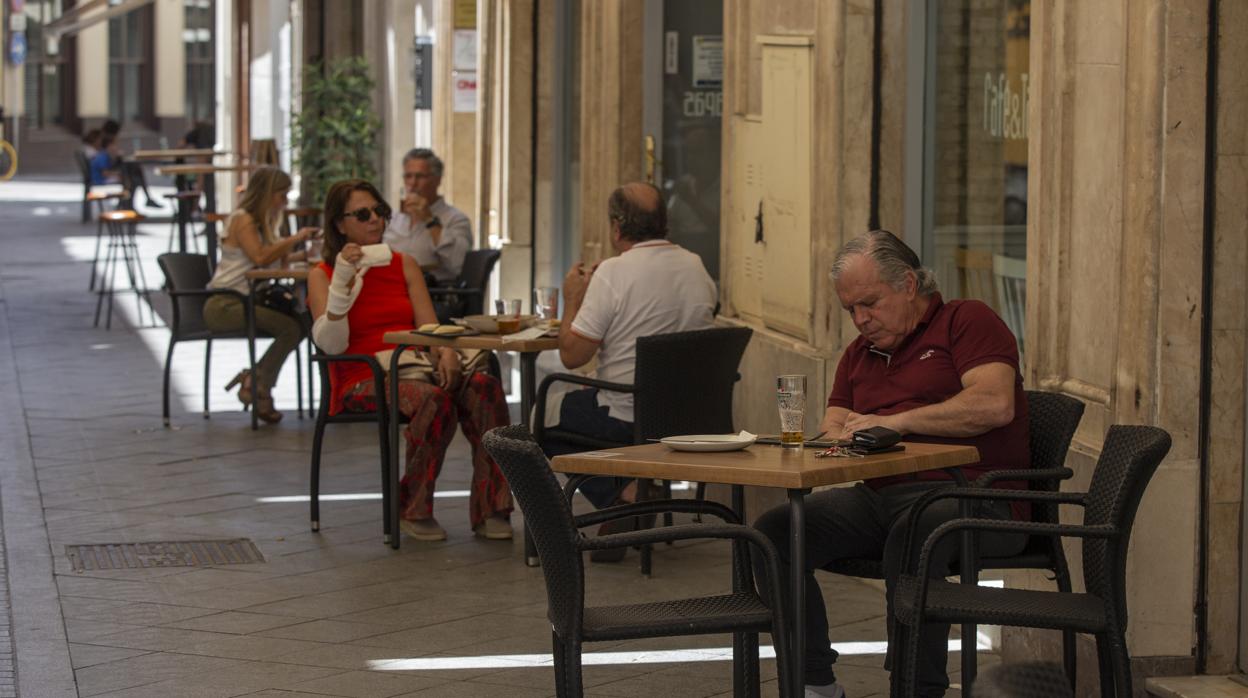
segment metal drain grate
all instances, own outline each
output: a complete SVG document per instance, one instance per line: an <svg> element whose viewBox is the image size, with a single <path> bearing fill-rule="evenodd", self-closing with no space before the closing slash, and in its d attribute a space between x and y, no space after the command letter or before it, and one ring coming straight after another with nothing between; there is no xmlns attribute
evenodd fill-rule
<svg viewBox="0 0 1248 698"><path fill-rule="evenodd" d="M77 545L68 545L65 549L75 571L115 569L135 569L161 567L179 567L263 563L265 559L251 539L242 539L169 542L155 542Z"/></svg>

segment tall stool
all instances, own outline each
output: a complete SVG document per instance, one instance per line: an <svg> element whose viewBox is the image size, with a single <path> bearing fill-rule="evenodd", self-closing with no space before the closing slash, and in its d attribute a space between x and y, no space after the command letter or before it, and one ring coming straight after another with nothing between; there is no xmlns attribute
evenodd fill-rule
<svg viewBox="0 0 1248 698"><path fill-rule="evenodd" d="M97 304L95 312L94 326L98 327L101 313L107 296L106 329L111 329L111 322L117 267L123 265L136 299L138 323L142 326L142 309L144 300L148 301L148 311L154 326L155 320L136 239L136 225L146 218L132 209L118 209L99 214L108 235L103 268L100 275L100 284L97 290Z"/></svg>
<svg viewBox="0 0 1248 698"><path fill-rule="evenodd" d="M127 200L131 197L127 190L109 192L92 190L86 194L86 205L94 208L97 225L97 232L95 250L93 257L89 287L90 292L96 290L97 270L100 260L101 245L103 237L104 223L102 216L105 211L106 204L110 201L117 202Z"/></svg>

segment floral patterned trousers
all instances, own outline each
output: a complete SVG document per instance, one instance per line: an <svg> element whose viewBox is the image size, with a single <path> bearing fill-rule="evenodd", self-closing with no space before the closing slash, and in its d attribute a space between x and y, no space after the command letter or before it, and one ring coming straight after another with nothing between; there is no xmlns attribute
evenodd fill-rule
<svg viewBox="0 0 1248 698"><path fill-rule="evenodd" d="M500 469L482 446L481 439L487 431L510 423L508 410L499 381L488 374L476 372L464 376L459 387L451 393L433 384L415 380L399 380L399 412L410 420L405 431L407 444L405 473L401 479L399 496L400 516L408 521L432 518L435 483L441 470L446 451L459 424L471 445L473 473L469 505L470 520L473 528L490 516L509 514L513 507L509 487ZM344 398L344 410L356 412L376 410L375 386L369 378L348 389Z"/></svg>

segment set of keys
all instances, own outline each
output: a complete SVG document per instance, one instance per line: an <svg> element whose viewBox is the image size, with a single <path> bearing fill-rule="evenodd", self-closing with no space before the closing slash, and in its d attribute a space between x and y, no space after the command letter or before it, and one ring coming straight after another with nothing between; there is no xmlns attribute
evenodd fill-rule
<svg viewBox="0 0 1248 698"><path fill-rule="evenodd" d="M841 445L836 445L816 453L814 457L819 458L835 457L842 458L863 458L866 454L849 446Z"/></svg>

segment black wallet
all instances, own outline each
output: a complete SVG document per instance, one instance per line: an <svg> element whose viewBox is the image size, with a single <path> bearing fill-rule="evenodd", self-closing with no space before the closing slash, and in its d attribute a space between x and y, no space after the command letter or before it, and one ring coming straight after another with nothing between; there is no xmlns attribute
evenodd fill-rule
<svg viewBox="0 0 1248 698"><path fill-rule="evenodd" d="M900 442L902 437L900 433L884 427L877 426L855 432L852 435L851 450L865 454L871 454L897 450L901 450Z"/></svg>

